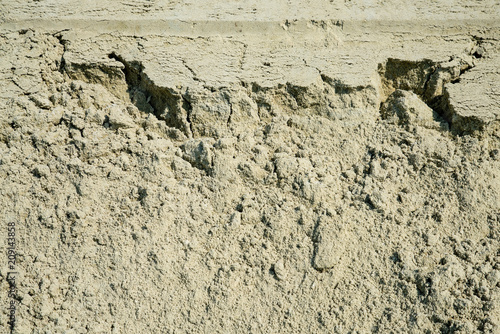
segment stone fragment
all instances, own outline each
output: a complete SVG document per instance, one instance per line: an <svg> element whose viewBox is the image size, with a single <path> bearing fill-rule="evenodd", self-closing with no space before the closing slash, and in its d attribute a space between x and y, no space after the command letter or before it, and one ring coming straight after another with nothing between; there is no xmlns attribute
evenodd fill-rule
<svg viewBox="0 0 500 334"><path fill-rule="evenodd" d="M275 156L275 166L277 175L279 179L288 179L298 174L305 175L313 169L310 160L306 158L297 158L293 157L286 153L276 153Z"/></svg>
<svg viewBox="0 0 500 334"><path fill-rule="evenodd" d="M194 166L206 170L210 170L213 164L213 139L206 138L204 139L195 139L189 140L185 143L181 147L184 152L183 158L188 161Z"/></svg>
<svg viewBox="0 0 500 334"><path fill-rule="evenodd" d="M39 177L48 177L50 174L50 170L48 166L43 164L39 164L41 165L37 165L34 170L34 174Z"/></svg>
<svg viewBox="0 0 500 334"><path fill-rule="evenodd" d="M374 178L382 180L386 178L387 176L387 171L383 168L382 167L379 161L375 160L373 160L370 164L370 173Z"/></svg>
<svg viewBox="0 0 500 334"><path fill-rule="evenodd" d="M382 118L392 121L401 125L417 125L429 128L439 129L439 123L434 120L436 116L433 110L422 101L415 93L408 91L398 89L391 94L382 106L381 110Z"/></svg>
<svg viewBox="0 0 500 334"><path fill-rule="evenodd" d="M286 273L283 260L278 260L273 266L274 272L278 280L282 280L286 278Z"/></svg>
<svg viewBox="0 0 500 334"><path fill-rule="evenodd" d="M62 118L64 113L64 109L60 106L57 106L53 108L46 114L47 120L47 122L52 123L50 124L56 125L61 122L61 118Z"/></svg>
<svg viewBox="0 0 500 334"><path fill-rule="evenodd" d="M53 105L51 101L43 94L34 94L30 95L30 100L34 102L37 107L44 109L50 109Z"/></svg>
<svg viewBox="0 0 500 334"><path fill-rule="evenodd" d="M117 106L113 106L110 111L109 118L109 122L111 126L113 129L124 128L130 128L134 127L134 123L132 119L126 114L124 110L121 109Z"/></svg>
<svg viewBox="0 0 500 334"><path fill-rule="evenodd" d="M383 189L377 190L379 189L375 190L369 194L368 199L369 203L373 206L373 208L381 212L385 212L388 208L388 205L389 201L387 192Z"/></svg>

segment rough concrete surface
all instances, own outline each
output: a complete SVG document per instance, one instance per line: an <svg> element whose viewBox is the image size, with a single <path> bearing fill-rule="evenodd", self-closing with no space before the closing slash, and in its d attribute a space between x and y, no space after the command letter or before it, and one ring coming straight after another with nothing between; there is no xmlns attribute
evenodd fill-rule
<svg viewBox="0 0 500 334"><path fill-rule="evenodd" d="M13 0L0 2L0 297L0 333L500 333L500 20L499 1L228 1L25 1ZM15 224L16 294L10 295L9 230ZM11 323L9 303L16 303L15 324Z"/></svg>

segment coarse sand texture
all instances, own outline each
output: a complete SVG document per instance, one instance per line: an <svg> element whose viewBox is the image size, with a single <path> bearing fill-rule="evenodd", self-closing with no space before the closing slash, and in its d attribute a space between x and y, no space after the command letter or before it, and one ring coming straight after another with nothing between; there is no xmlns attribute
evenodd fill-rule
<svg viewBox="0 0 500 334"><path fill-rule="evenodd" d="M500 12L499 1L324 1L146 1L33 1L10 0L0 2L0 333L24 334L185 333L489 333L500 334Z"/></svg>

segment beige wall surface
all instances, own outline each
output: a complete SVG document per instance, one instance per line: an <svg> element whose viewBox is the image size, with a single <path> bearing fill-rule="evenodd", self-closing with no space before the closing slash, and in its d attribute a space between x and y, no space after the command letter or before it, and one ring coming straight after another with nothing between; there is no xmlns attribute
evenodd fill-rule
<svg viewBox="0 0 500 334"><path fill-rule="evenodd" d="M0 332L20 334L83 333L500 333L500 1L166 1L4 1L0 0L0 302Z"/></svg>
<svg viewBox="0 0 500 334"><path fill-rule="evenodd" d="M312 19L319 20L333 19L346 20L429 20L486 19L493 20L497 19L500 12L500 3L495 0L478 1L462 0L417 1L389 0L378 1L374 0L355 1L349 0L311 0L301 1L297 0L289 1L282 0L274 1L177 1L163 0L151 1L147 0L123 1L102 0L98 1L64 1L46 0L34 1L13 0L1 2L1 20L60 19L101 19L105 17L115 20L131 20L145 18L191 21L216 20L231 21L276 21L297 19L302 20Z"/></svg>

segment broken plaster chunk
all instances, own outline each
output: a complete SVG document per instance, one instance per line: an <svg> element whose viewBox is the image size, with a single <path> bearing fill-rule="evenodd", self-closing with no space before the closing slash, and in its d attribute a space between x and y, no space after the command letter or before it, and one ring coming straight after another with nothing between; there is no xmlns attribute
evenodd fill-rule
<svg viewBox="0 0 500 334"><path fill-rule="evenodd" d="M189 140L185 143L181 147L184 152L183 158L188 161L194 166L206 170L210 170L213 164L213 139L209 138L203 139L195 139Z"/></svg>
<svg viewBox="0 0 500 334"><path fill-rule="evenodd" d="M38 94L34 94L30 95L30 100L35 103L36 106L42 109L50 109L53 105L52 103L45 94L41 94L37 93Z"/></svg>
<svg viewBox="0 0 500 334"><path fill-rule="evenodd" d="M313 261L314 268L319 271L330 269L339 264L343 257L346 249L346 245L350 242L349 234L345 226L344 226L339 222L329 217L324 216L320 220L317 230L315 253Z"/></svg>
<svg viewBox="0 0 500 334"><path fill-rule="evenodd" d="M477 63L476 66L460 76L460 80L453 83L447 83L444 87L444 96L447 101L445 106L446 116L451 124L451 131L460 134L472 134L485 131L488 133L498 131L500 120L500 103L498 97L500 89L500 74L498 70L499 55L492 56L490 60Z"/></svg>
<svg viewBox="0 0 500 334"><path fill-rule="evenodd" d="M280 280L284 280L286 277L286 273L284 264L283 260L279 259L273 266L274 272L277 279Z"/></svg>
<svg viewBox="0 0 500 334"><path fill-rule="evenodd" d="M110 111L109 118L109 122L111 126L113 129L124 128L130 128L134 127L134 123L132 119L127 115L126 111L121 108L117 106L113 106Z"/></svg>
<svg viewBox="0 0 500 334"><path fill-rule="evenodd" d="M439 129L439 122L435 121L435 112L426 104L413 92L402 90L396 90L389 96L387 100L382 106L381 110L382 118L394 121L401 125L419 125L428 128Z"/></svg>
<svg viewBox="0 0 500 334"><path fill-rule="evenodd" d="M98 109L92 107L85 109L85 120L86 122L101 125L105 122L105 117L104 112Z"/></svg>
<svg viewBox="0 0 500 334"><path fill-rule="evenodd" d="M368 199L369 203L373 206L373 208L381 212L385 212L388 208L389 196L385 190L386 189L377 189L373 191L368 195Z"/></svg>
<svg viewBox="0 0 500 334"><path fill-rule="evenodd" d="M45 114L47 118L47 122L52 124L55 125L59 124L60 123L64 113L64 108L60 106L55 106L57 107L52 108Z"/></svg>
<svg viewBox="0 0 500 334"><path fill-rule="evenodd" d="M275 162L276 172L279 179L288 179L293 177L297 174L306 174L312 170L312 165L309 159L305 158L297 158L290 155L286 153L275 153Z"/></svg>
<svg viewBox="0 0 500 334"><path fill-rule="evenodd" d="M43 164L40 164L36 166L34 170L34 174L39 177L49 177L50 175L50 169L47 165Z"/></svg>
<svg viewBox="0 0 500 334"><path fill-rule="evenodd" d="M373 160L370 164L370 174L375 178L382 180L386 178L388 173L381 165L379 161L375 160Z"/></svg>

